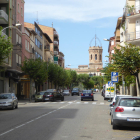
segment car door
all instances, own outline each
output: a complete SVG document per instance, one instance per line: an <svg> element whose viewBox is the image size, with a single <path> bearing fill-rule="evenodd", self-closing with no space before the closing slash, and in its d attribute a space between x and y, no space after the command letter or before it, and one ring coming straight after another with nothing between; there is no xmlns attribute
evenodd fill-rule
<svg viewBox="0 0 140 140"><path fill-rule="evenodd" d="M61 94L59 93L57 93L57 100L61 100Z"/></svg>

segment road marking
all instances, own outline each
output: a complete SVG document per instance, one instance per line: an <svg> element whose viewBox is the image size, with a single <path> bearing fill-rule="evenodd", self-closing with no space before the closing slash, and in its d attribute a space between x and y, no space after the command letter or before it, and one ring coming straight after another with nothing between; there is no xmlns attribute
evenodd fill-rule
<svg viewBox="0 0 140 140"><path fill-rule="evenodd" d="M67 104L67 105L61 107L57 109L45 114L38 117L32 120L20 125L15 127L15 128L9 130L1 134L0 135L1 136L2 136L14 130L24 126L32 122L34 122L34 121L39 119L50 114L59 110L71 104Z"/></svg>
<svg viewBox="0 0 140 140"><path fill-rule="evenodd" d="M96 102L91 103L94 104L96 104Z"/></svg>
<svg viewBox="0 0 140 140"><path fill-rule="evenodd" d="M72 104L74 102L69 102L67 103Z"/></svg>
<svg viewBox="0 0 140 140"><path fill-rule="evenodd" d="M66 103L64 102L59 102L62 103Z"/></svg>
<svg viewBox="0 0 140 140"><path fill-rule="evenodd" d="M84 102L84 104L88 104L90 102Z"/></svg>
<svg viewBox="0 0 140 140"><path fill-rule="evenodd" d="M75 103L80 104L82 102L77 102Z"/></svg>
<svg viewBox="0 0 140 140"><path fill-rule="evenodd" d="M102 101L100 104L104 104Z"/></svg>

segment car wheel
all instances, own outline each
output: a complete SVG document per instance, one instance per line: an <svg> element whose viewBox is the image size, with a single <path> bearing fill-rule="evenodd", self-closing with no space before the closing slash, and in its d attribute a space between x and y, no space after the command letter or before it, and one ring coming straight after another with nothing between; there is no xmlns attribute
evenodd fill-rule
<svg viewBox="0 0 140 140"><path fill-rule="evenodd" d="M15 108L18 109L18 102L17 105L16 104Z"/></svg>
<svg viewBox="0 0 140 140"><path fill-rule="evenodd" d="M94 98L92 98L92 101L94 101Z"/></svg>
<svg viewBox="0 0 140 140"><path fill-rule="evenodd" d="M61 101L64 101L64 98L62 98Z"/></svg>
<svg viewBox="0 0 140 140"><path fill-rule="evenodd" d="M72 95L73 97L73 94Z"/></svg>
<svg viewBox="0 0 140 140"><path fill-rule="evenodd" d="M118 128L116 125L115 126L113 122L112 127L114 130Z"/></svg>
<svg viewBox="0 0 140 140"><path fill-rule="evenodd" d="M105 100L106 100L105 96L104 99Z"/></svg>
<svg viewBox="0 0 140 140"><path fill-rule="evenodd" d="M83 99L80 100L83 101Z"/></svg>

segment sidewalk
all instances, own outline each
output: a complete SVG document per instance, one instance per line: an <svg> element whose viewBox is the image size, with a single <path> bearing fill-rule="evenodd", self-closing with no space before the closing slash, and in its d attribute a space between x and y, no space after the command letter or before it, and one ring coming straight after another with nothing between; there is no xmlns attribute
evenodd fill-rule
<svg viewBox="0 0 140 140"><path fill-rule="evenodd" d="M30 102L29 99L19 99L18 102L19 105L24 105L28 103L34 103L35 102L33 98Z"/></svg>

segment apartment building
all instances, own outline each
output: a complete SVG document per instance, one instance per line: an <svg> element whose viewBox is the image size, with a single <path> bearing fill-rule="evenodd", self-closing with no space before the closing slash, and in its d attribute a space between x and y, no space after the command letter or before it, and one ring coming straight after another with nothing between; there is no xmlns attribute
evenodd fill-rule
<svg viewBox="0 0 140 140"><path fill-rule="evenodd" d="M58 62L59 66L64 68L65 67L65 63L64 54L61 52L59 52Z"/></svg>

